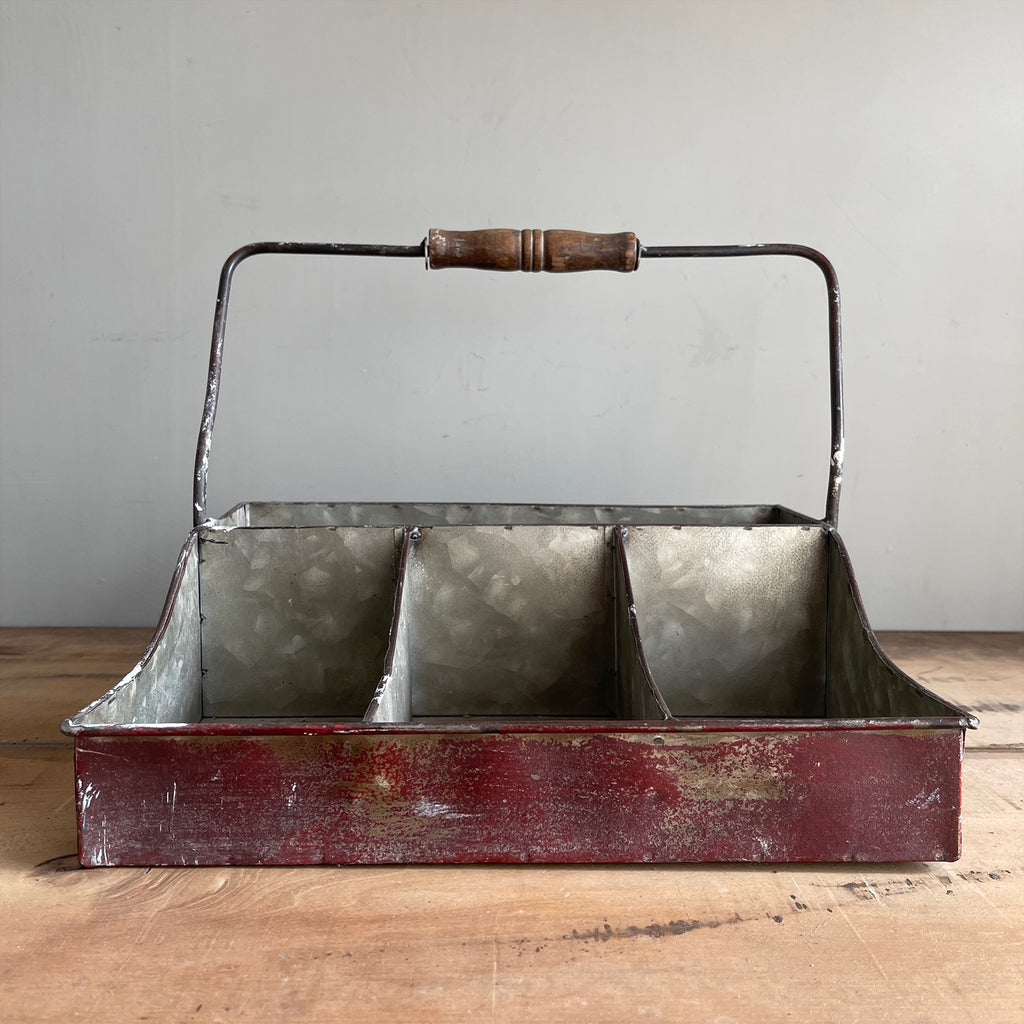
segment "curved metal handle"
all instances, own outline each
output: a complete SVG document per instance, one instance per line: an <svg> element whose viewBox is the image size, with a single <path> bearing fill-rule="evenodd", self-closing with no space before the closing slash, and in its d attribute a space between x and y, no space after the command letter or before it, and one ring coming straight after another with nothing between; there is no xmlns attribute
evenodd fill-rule
<svg viewBox="0 0 1024 1024"><path fill-rule="evenodd" d="M632 272L638 268L640 247L635 233L593 234L575 230L495 229L456 231L434 228L428 232L426 243L426 260L428 269L463 267L499 271L547 272L562 273L601 270Z"/></svg>
<svg viewBox="0 0 1024 1024"><path fill-rule="evenodd" d="M260 254L340 255L419 258L425 254L425 242L411 246L379 245L335 243L300 243L266 242L249 244L238 249L227 258L221 270L215 309L205 400L195 458L193 484L193 525L198 528L206 519L208 467L219 395L230 288L235 270L245 259Z"/></svg>
<svg viewBox="0 0 1024 1024"><path fill-rule="evenodd" d="M827 288L831 415L831 457L824 523L837 527L844 456L844 430L840 296L836 273L826 256L810 247L790 244L711 246L641 246L633 234L595 235L571 231L519 231L508 229L478 232L449 232L433 228L427 239L417 245L330 244L269 242L246 245L228 257L221 271L215 313L204 410L196 450L193 489L193 526L198 526L206 520L207 474L220 386L228 302L233 274L239 263L252 256L263 253L427 258L427 267L459 266L484 267L488 269L567 272L591 269L609 269L629 272L636 269L641 259L670 258L704 258L778 255L799 257L813 262L823 273ZM476 262L477 258L497 259L495 247L508 249L501 265ZM466 238L476 247L479 255L471 260L467 250L456 251ZM491 238L474 239L481 235L499 236L497 242ZM436 238L436 251L430 248Z"/></svg>
<svg viewBox="0 0 1024 1024"><path fill-rule="evenodd" d="M821 252L804 245L781 243L767 244L704 246L673 246L641 247L640 254L643 259L666 258L712 258L779 255L799 257L814 263L824 275L827 290L831 421L831 452L828 487L824 521L833 528L838 527L839 504L844 462L844 422L840 294L837 275L831 263Z"/></svg>

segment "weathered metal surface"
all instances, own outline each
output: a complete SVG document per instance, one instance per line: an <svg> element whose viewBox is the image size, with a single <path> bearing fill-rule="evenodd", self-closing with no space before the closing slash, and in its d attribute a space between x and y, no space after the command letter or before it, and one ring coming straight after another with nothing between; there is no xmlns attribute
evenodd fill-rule
<svg viewBox="0 0 1024 1024"><path fill-rule="evenodd" d="M236 507L223 517L209 522L212 529L243 526L278 527L344 526L383 527L545 525L751 525L813 523L818 521L777 505L737 506L689 506L667 507L510 504L298 502L294 503L247 502Z"/></svg>
<svg viewBox="0 0 1024 1024"><path fill-rule="evenodd" d="M524 732L235 737L80 737L78 741L80 853L84 865L175 864L284 864L443 862L877 861L955 859L959 851L959 734L951 731L722 733L706 735L671 732L635 733L624 727L617 732L558 735Z"/></svg>
<svg viewBox="0 0 1024 1024"><path fill-rule="evenodd" d="M740 258L752 256L791 256L811 262L821 271L825 281L828 319L828 331L831 450L824 521L834 528L838 526L839 507L845 455L841 306L838 277L830 261L820 252L807 246L782 243L755 245L681 246L641 246L641 257L645 259L666 258Z"/></svg>
<svg viewBox="0 0 1024 1024"><path fill-rule="evenodd" d="M408 576L407 568L413 541L413 530L407 530L404 534L395 589L395 597L389 633L389 640L383 673L364 717L366 723L389 723L410 721L412 717L412 692L410 680L409 616L404 607L404 593Z"/></svg>
<svg viewBox="0 0 1024 1024"><path fill-rule="evenodd" d="M634 259L790 255L815 262L827 285L831 407L831 455L825 515L820 521L774 505L714 507L290 503L245 502L217 520L206 517L206 478L218 398L230 283L237 264L259 252L447 258L436 247L263 243L237 250L222 268L194 480L194 530L181 556L156 635L139 665L109 693L62 726L75 737L80 856L86 865L117 864L891 860L946 860L958 857L962 736L977 720L918 686L882 655L867 624L836 524L844 453L839 290L831 264L815 250L793 245L642 247L629 235ZM485 263L504 245L516 266L530 270L605 267L627 250L577 233L506 232L478 239ZM584 262L550 267L559 251ZM453 263L469 266L477 257L460 250Z"/></svg>
<svg viewBox="0 0 1024 1024"><path fill-rule="evenodd" d="M212 449L213 432L219 401L223 354L232 279L237 267L248 258L263 254L289 254L386 257L423 257L424 244L411 246L266 242L246 245L232 253L225 262L221 270L215 307L205 399L196 451L193 478L193 525L198 526L205 522L209 462Z"/></svg>
<svg viewBox="0 0 1024 1024"><path fill-rule="evenodd" d="M197 444L193 480L193 522L196 527L207 522L207 481L214 426L219 399L228 308L233 274L242 262L255 255L275 254L384 257L427 257L429 244L425 239L417 245L289 243L279 242L256 243L240 248L225 261L221 271L215 309L205 401ZM824 521L833 527L837 527L844 457L844 427L840 295L837 275L829 260L821 253L807 246L784 243L714 246L645 246L637 244L637 259L722 258L761 256L786 256L810 261L821 270L826 283L831 419L831 449ZM600 237L574 233L585 238Z"/></svg>
<svg viewBox="0 0 1024 1024"><path fill-rule="evenodd" d="M225 717L310 716L362 717L382 673L393 604L397 554L394 531L347 528L273 529L241 528L233 530L200 533L204 715Z"/></svg>
<svg viewBox="0 0 1024 1024"><path fill-rule="evenodd" d="M413 716L524 715L599 717L614 713L614 644L612 626L610 552L603 527L438 527L423 530L409 560L403 604L411 620L409 669Z"/></svg>
<svg viewBox="0 0 1024 1024"><path fill-rule="evenodd" d="M824 712L825 668L825 617L827 586L826 536L823 527L728 527L636 527L629 529L624 548L634 591L640 634L651 673L674 716L729 715L776 717L821 716Z"/></svg>
<svg viewBox="0 0 1024 1024"><path fill-rule="evenodd" d="M868 625L848 555L840 537L834 533L829 536L828 556L829 564L827 686L825 714L837 718L855 718L867 715L924 719L947 717L958 712L968 726L977 727L977 721L970 713L938 698L897 668L881 650Z"/></svg>
<svg viewBox="0 0 1024 1024"><path fill-rule="evenodd" d="M614 584L615 636L615 678L617 686L616 715L625 720L663 720L670 717L670 711L661 693L652 679L640 638L634 595L624 551L624 528L620 527L614 531Z"/></svg>
<svg viewBox="0 0 1024 1024"><path fill-rule="evenodd" d="M366 722L397 722L422 718L487 716L544 718L610 716L634 720L668 718L668 711L651 681L640 647L633 600L619 543L613 530L572 527L445 528L410 531L399 574L399 587L385 672L365 717Z"/></svg>
<svg viewBox="0 0 1024 1024"><path fill-rule="evenodd" d="M192 533L181 551L161 617L153 639L140 661L117 685L68 721L67 727L74 728L145 723L194 723L202 717L198 557L197 537Z"/></svg>

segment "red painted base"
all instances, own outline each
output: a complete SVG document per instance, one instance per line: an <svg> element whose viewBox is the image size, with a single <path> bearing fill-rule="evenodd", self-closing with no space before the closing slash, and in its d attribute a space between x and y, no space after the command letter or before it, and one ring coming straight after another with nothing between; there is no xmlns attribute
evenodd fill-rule
<svg viewBox="0 0 1024 1024"><path fill-rule="evenodd" d="M613 731L546 730L504 726L379 732L359 727L288 733L79 736L76 742L80 855L83 865L340 864L514 862L892 861L953 860L959 856L961 730L826 729L705 732L617 728Z"/></svg>

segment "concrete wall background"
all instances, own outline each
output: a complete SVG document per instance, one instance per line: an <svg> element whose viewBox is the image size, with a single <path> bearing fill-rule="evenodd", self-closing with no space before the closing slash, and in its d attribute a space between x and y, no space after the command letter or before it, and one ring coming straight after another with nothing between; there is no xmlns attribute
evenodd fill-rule
<svg viewBox="0 0 1024 1024"><path fill-rule="evenodd" d="M191 473L218 266L238 244L261 239L417 242L430 226L632 229L648 244L798 240L824 250L843 284L848 409L842 527L876 628L1020 629L1024 623L1024 5L1019 3L643 2L9 2L2 2L0 68L0 621L4 624L152 624L190 521ZM824 306L817 270L790 260L645 265L636 275L560 278L424 272L414 261L359 263L262 257L239 270L228 337L225 388L210 474L213 512L246 498L416 499L694 503L778 501L821 514L828 457Z"/></svg>

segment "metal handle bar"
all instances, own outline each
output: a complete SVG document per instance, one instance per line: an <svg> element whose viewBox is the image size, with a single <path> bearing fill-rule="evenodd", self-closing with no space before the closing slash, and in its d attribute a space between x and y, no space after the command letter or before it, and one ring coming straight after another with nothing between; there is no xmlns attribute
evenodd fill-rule
<svg viewBox="0 0 1024 1024"><path fill-rule="evenodd" d="M824 522L837 528L844 455L844 432L840 295L836 272L828 259L814 248L792 244L767 244L712 246L642 246L633 234L595 235L581 232L493 229L476 232L456 232L434 229L417 245L332 244L272 242L251 244L238 249L225 261L220 276L215 311L205 402L196 451L193 494L193 520L196 527L206 520L208 467L219 394L229 294L234 271L242 261L257 254L288 254L425 258L428 268L459 266L487 269L564 272L597 269L634 271L642 259L709 258L782 255L808 259L822 271L827 287L831 417L831 456Z"/></svg>

